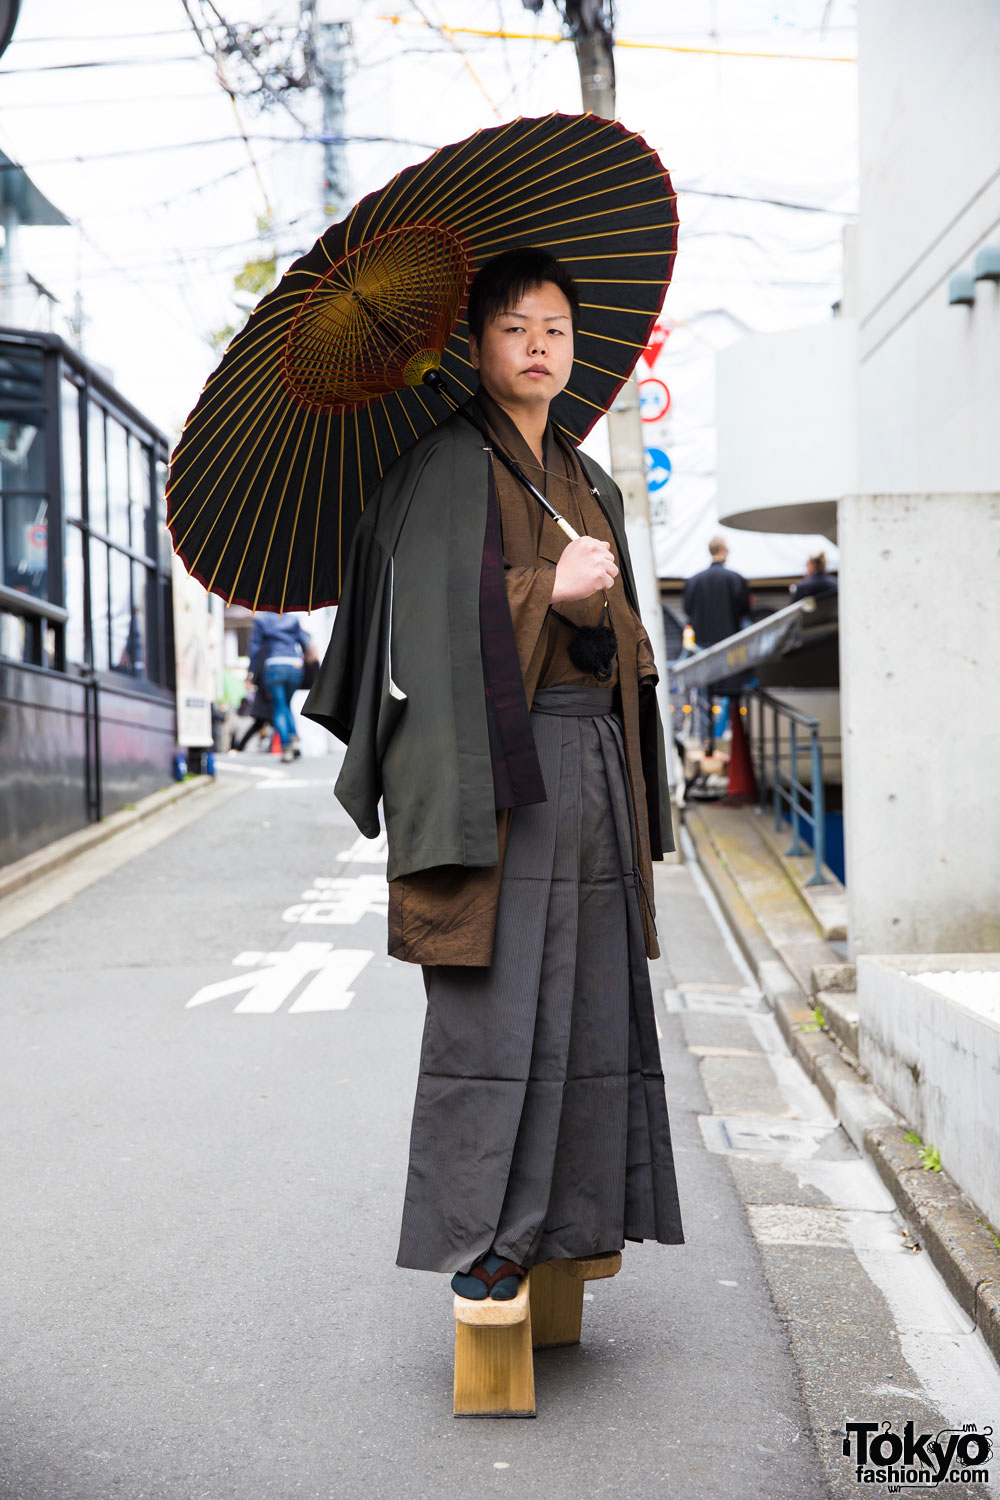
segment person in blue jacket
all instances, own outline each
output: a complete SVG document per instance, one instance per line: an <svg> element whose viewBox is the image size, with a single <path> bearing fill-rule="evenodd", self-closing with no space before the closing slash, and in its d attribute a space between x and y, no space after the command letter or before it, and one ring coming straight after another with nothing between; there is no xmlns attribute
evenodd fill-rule
<svg viewBox="0 0 1000 1500"><path fill-rule="evenodd" d="M281 741L283 761L291 761L301 753L290 706L291 695L302 685L304 661L312 649L311 640L296 616L290 613L276 614L265 613L255 616L250 646L250 674L258 687L263 687L270 696L273 707L273 723Z"/></svg>

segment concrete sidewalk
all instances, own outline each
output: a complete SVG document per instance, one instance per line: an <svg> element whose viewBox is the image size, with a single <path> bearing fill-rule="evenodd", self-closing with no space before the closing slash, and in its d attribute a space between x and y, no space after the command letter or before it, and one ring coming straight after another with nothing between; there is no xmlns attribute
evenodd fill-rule
<svg viewBox="0 0 1000 1500"><path fill-rule="evenodd" d="M998 1409L1000 1389L976 1334L905 1237L893 1203L799 1069L691 864L657 868L662 958L652 968L687 1244L626 1246L623 1273L589 1288L581 1346L538 1355L536 1421L456 1421L451 1415L453 1325L448 1280L394 1266L424 1002L420 971L385 957L384 851L358 837L331 794L337 758L282 766L222 768L232 789L192 820L1 943L6 1074L0 1094L3 1250L9 1319L0 1359L0 1500L422 1500L646 1494L716 1500L846 1500L860 1492L841 1448L846 1419L963 1425ZM980 1496L982 1485L943 1491Z"/></svg>
<svg viewBox="0 0 1000 1500"><path fill-rule="evenodd" d="M704 803L687 808L684 825L695 857L719 905L735 943L764 992L791 1051L858 1148L870 1158L921 1247L925 1248L958 1303L982 1334L995 1359L1000 1363L1000 1244L994 1230L946 1173L925 1171L909 1126L878 1096L858 1062L858 1028L853 965L845 962L842 946L831 946L846 914L843 889L831 874L829 887L805 888L812 861L791 859L782 850L789 836L775 837L768 816L753 808Z"/></svg>

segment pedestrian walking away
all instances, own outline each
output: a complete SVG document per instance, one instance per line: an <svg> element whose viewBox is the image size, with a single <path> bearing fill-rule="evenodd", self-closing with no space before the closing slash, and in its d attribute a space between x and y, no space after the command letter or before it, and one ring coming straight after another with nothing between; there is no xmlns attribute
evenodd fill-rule
<svg viewBox="0 0 1000 1500"><path fill-rule="evenodd" d="M257 686L264 689L272 705L272 721L280 739L283 760L290 761L300 753L290 702L293 693L302 685L304 665L307 657L312 654L312 643L297 617L290 613L262 614L255 617L250 646L250 674Z"/></svg>
<svg viewBox="0 0 1000 1500"><path fill-rule="evenodd" d="M231 749L236 752L243 752L251 740L273 722L273 709L270 696L262 686L254 686L253 680L248 673L247 682L248 695L243 698L238 711L241 717L250 718L250 723L240 736L233 739Z"/></svg>
<svg viewBox="0 0 1000 1500"><path fill-rule="evenodd" d="M466 1298L512 1298L528 1269L541 1261L610 1254L632 1241L684 1242L647 960L658 954L650 863L673 848L652 650L638 614L620 492L603 470L564 439L549 417L549 404L570 379L579 299L564 266L542 250L518 249L494 257L473 280L468 307L470 353L480 381L477 394L397 460L366 505L349 553L333 637L303 711L348 744L336 793L365 835L376 835L381 796L388 839L389 952L422 967L427 998L397 1265L452 1274L453 1288ZM503 461L512 459L579 535L570 542Z"/></svg>
<svg viewBox="0 0 1000 1500"><path fill-rule="evenodd" d="M708 567L686 580L683 593L683 607L694 633L696 649L704 649L735 634L748 623L752 599L746 579L736 571L727 567L728 547L722 536L713 536L708 545L711 562ZM713 706L714 697L737 697L745 687L753 673L743 673L714 683L700 694L699 732L708 754L713 752L715 733Z"/></svg>

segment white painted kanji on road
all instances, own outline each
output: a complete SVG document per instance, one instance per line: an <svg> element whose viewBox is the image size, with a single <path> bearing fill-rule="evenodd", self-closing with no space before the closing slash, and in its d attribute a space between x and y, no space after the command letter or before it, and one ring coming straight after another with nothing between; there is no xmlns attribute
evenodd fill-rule
<svg viewBox="0 0 1000 1500"><path fill-rule="evenodd" d="M366 914L386 916L388 903L388 889L384 875L363 874L352 877L317 877L310 888L302 893L302 900L283 911L283 920L292 923L334 925L354 925Z"/></svg>
<svg viewBox="0 0 1000 1500"><path fill-rule="evenodd" d="M380 865L384 868L387 862L387 833L383 831L372 840L362 835L348 848L337 853L336 858L339 863L364 863Z"/></svg>
<svg viewBox="0 0 1000 1500"><path fill-rule="evenodd" d="M233 1009L239 1013L272 1013L277 1011L305 980L310 980L288 1008L290 1013L342 1010L348 1007L355 994L349 988L373 956L372 950L337 949L330 943L297 942L288 951L272 952L247 951L235 956L233 963L249 971L203 987L187 1002L186 1009L245 992L243 998Z"/></svg>

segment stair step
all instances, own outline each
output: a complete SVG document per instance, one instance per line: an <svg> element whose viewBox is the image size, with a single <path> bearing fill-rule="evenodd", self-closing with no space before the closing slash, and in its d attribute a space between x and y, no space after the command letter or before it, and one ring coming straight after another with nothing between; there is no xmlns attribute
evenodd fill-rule
<svg viewBox="0 0 1000 1500"><path fill-rule="evenodd" d="M686 817L697 822L737 887L771 947L776 951L806 996L812 995L813 968L842 962L841 957L820 934L813 915L784 864L760 830L760 818L749 809L726 807L716 803L687 804Z"/></svg>

